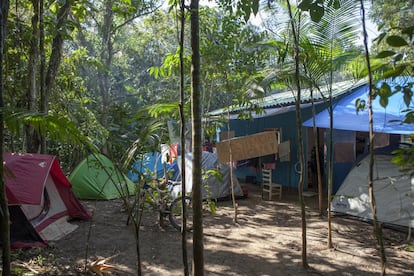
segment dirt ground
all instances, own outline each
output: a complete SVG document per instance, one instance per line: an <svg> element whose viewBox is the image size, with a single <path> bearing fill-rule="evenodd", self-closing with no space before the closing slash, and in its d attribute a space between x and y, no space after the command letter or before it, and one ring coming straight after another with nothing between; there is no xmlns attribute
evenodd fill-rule
<svg viewBox="0 0 414 276"><path fill-rule="evenodd" d="M247 199L238 200L238 224L233 223L234 212L231 202L218 202L216 215L206 211L203 219L204 227L204 253L205 275L378 275L380 270L380 260L373 235L372 225L347 218L334 216L332 226L334 249L327 249L327 217L319 217L317 211L317 196L306 197L307 211L307 253L310 269L305 271L302 267L301 254L302 243L300 211L297 194L293 191L285 191L281 200L266 201L262 199L257 186L248 185L249 194ZM137 275L136 265L137 261L136 246L132 225L126 226L126 213L122 211L122 204L120 200L112 201L84 201L85 206L93 212L93 220L76 222L79 226L76 230L61 240L50 244L48 248L27 250L13 253L13 267L17 270L26 271L26 275L97 275L84 268L86 263L108 258L105 263L115 266L108 275ZM140 250L143 275L183 275L183 264L181 250L181 234L168 224L165 228L159 227L156 213L148 211L144 214L140 234ZM407 246L414 244L413 239L407 242L407 233L385 229L384 234L387 259L387 275L414 275L414 253L406 250ZM188 236L188 245L189 263L191 264L192 247L191 232Z"/></svg>

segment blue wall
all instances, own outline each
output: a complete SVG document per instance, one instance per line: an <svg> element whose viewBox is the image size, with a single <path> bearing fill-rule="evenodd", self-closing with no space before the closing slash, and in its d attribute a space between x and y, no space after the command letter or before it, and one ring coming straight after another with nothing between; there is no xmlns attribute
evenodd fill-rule
<svg viewBox="0 0 414 276"><path fill-rule="evenodd" d="M296 111L291 111L286 113L259 118L252 120L231 120L230 125L230 129L235 132L235 137L249 135L261 132L268 128L280 128L282 132L282 142L285 141L290 140L291 144L291 162L284 162L276 161L276 168L273 172L273 177L274 181L281 184L286 187L297 188L300 175L295 170L295 165L299 170L298 151L298 146L296 116ZM237 169L237 176L242 178L248 175L253 175L254 173L248 168ZM308 120L311 116L311 107L301 109L302 121ZM302 128L304 141L306 141L306 137L305 128ZM221 129L227 130L227 125ZM318 108L319 109L323 108L321 104ZM304 150L306 151L305 142L304 143ZM305 188L306 186L306 178L305 180Z"/></svg>
<svg viewBox="0 0 414 276"><path fill-rule="evenodd" d="M288 187L297 189L300 175L296 172L295 167L299 170L297 128L295 111L286 112L286 113L249 120L242 120L236 119L230 121L230 130L234 131L236 137L249 135L264 131L269 128L280 128L282 131L282 141L291 140L291 162L284 162L276 161L276 168L273 172L273 177L274 181ZM335 193L354 164L352 163L340 163L334 164L333 179L333 190ZM308 150L306 147L306 127L302 127L302 131L305 157L305 162L304 187L307 188L307 174ZM243 179L248 176L256 174L249 167L244 167L236 171L237 176ZM311 107L301 108L302 123L311 118L312 114ZM317 113L328 107L328 103L316 105ZM343 133L339 131L335 131L334 140L336 143ZM222 129L224 131L228 130L226 124ZM327 173L327 168L324 169Z"/></svg>

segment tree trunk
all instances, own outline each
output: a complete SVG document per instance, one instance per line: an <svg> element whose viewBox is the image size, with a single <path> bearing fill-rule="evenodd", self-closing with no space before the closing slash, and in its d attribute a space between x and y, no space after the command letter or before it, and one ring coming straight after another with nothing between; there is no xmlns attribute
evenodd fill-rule
<svg viewBox="0 0 414 276"><path fill-rule="evenodd" d="M28 102L27 108L29 113L33 113L37 111L38 89L37 79L38 75L38 62L39 32L39 0L32 0L33 10L33 15L31 19L32 31L32 36L30 42L30 47L28 69L28 87L27 98ZM32 126L28 126L26 130L27 138L27 152L33 153L38 152L40 143L39 136L37 132Z"/></svg>
<svg viewBox="0 0 414 276"><path fill-rule="evenodd" d="M184 54L184 48L185 26L185 4L184 0L180 0L180 23L181 23L179 47L180 47L179 57L180 61L180 103L179 107L180 119L180 142L181 167L182 191L184 191L182 194L184 195L186 190L186 172L185 157L186 153L185 148L185 117L184 113L185 95L185 81ZM182 256L184 268L184 276L188 276L189 274L188 257L186 237L187 232L186 223L187 225L187 220L186 216L187 212L186 208L185 196L182 196L182 233Z"/></svg>
<svg viewBox="0 0 414 276"><path fill-rule="evenodd" d="M365 20L365 10L363 0L360 0L361 11L362 15L362 22L364 42L365 56L366 61L367 65L368 75L369 92L368 103L369 125L369 146L370 152L369 175L368 192L369 194L372 212L374 233L377 240L380 252L381 262L381 275L386 275L386 257L383 238L382 233L382 227L377 218L377 212L374 191L374 149L373 115L372 103L373 97L373 84L368 45L368 40L366 27Z"/></svg>
<svg viewBox="0 0 414 276"><path fill-rule="evenodd" d="M229 161L230 173L231 191L231 195L233 206L234 214L233 219L233 221L236 225L238 222L238 204L236 201L235 191L234 182L234 177L232 171L233 161L232 150L231 139L229 139L229 145L230 163ZM230 116L228 116L229 120L229 126L230 124Z"/></svg>
<svg viewBox="0 0 414 276"><path fill-rule="evenodd" d="M315 151L315 155L316 167L317 179L318 193L318 197L319 215L323 217L323 189L322 184L321 165L320 154L319 143L319 139L318 130L316 126L316 113L313 95L313 89L311 89L311 100L312 108L313 130L314 143Z"/></svg>
<svg viewBox="0 0 414 276"><path fill-rule="evenodd" d="M52 88L58 72L59 67L61 63L63 47L64 39L62 34L65 32L62 29L67 20L71 8L70 4L70 0L66 0L64 4L60 9L57 16L56 29L57 31L52 43L52 50L48 66L47 73L45 77L45 82L44 95L42 95L41 106L41 112L47 113L49 109L48 105L51 92Z"/></svg>
<svg viewBox="0 0 414 276"><path fill-rule="evenodd" d="M233 173L232 172L233 160L232 149L232 145L230 137L228 137L229 158L230 177L231 187L231 195L233 206L234 212L233 221L236 225L238 222L238 205L236 201L234 185ZM230 87L228 75L229 74L225 73L226 89L227 95L230 95L231 91L232 91ZM228 109L227 114L227 121L228 119L227 130L229 134L230 132L230 112ZM230 106L231 105L230 100L227 101L229 101L228 105Z"/></svg>
<svg viewBox="0 0 414 276"><path fill-rule="evenodd" d="M40 91L41 99L44 100L45 88L45 59L46 61L45 54L45 50L44 39L45 35L44 24L44 0L39 0L39 41L40 63L40 72L39 76L40 82ZM47 153L46 136L44 133L40 138L41 142L40 143L40 153L45 154ZM41 103L41 110L43 105Z"/></svg>
<svg viewBox="0 0 414 276"><path fill-rule="evenodd" d="M108 125L108 116L110 101L110 87L111 89L110 74L113 54L112 47L112 37L111 37L113 18L112 4L112 0L105 0L105 8L104 19L102 27L102 40L100 58L101 62L105 69L99 71L98 76L98 87L101 97L102 101L101 106L101 115L100 122L105 129ZM109 148L106 140L102 147L102 152L107 155L109 154Z"/></svg>
<svg viewBox="0 0 414 276"><path fill-rule="evenodd" d="M46 65L44 37L44 1L40 0L39 4L38 21L39 25L38 36L38 41L40 43L35 46L39 48L36 51L36 59L40 53L40 73L37 77L39 78L40 102L40 112L46 115L49 109L49 101L52 88L58 72L62 57L64 38L63 39L62 29L67 20L68 15L70 11L70 1L65 1L63 5L58 12L56 24L56 34L53 39L50 58L47 71L45 75ZM46 136L44 133L38 133L36 138L37 140L37 150L43 153L47 153ZM37 106L36 108L33 110L37 110Z"/></svg>
<svg viewBox="0 0 414 276"><path fill-rule="evenodd" d="M11 271L10 232L8 205L4 177L4 169L2 165L0 172L0 222L2 249L2 265L3 275L11 275ZM9 4L8 0L2 0L0 6L0 75L0 121L3 126L4 117L3 86L3 62L4 46L6 35L6 28L7 20L8 16ZM3 151L3 127L0 127L0 146L1 154ZM3 164L3 157L0 153L0 163Z"/></svg>
<svg viewBox="0 0 414 276"><path fill-rule="evenodd" d="M137 257L137 274L138 276L142 276L143 275L142 270L141 256L140 247L140 228L142 219L143 209L139 206L143 206L143 202L140 201L144 199L139 197L139 195L135 196L140 198L138 203L138 206L136 207L138 210L133 220L134 226L135 241Z"/></svg>
<svg viewBox="0 0 414 276"><path fill-rule="evenodd" d="M191 35L192 63L191 73L192 87L192 129L193 169L192 176L193 210L193 268L192 275L200 276L204 275L203 236L202 205L201 187L202 183L201 166L201 155L202 151L201 130L200 77L200 60L199 37L199 0L191 0L190 8L191 16Z"/></svg>
<svg viewBox="0 0 414 276"><path fill-rule="evenodd" d="M301 104L301 93L300 74L299 70L300 62L299 35L300 31L296 29L295 22L292 13L292 9L289 0L286 0L287 5L288 9L294 43L295 74L294 78L297 91L297 96L295 104L296 106L296 119L298 135L298 152L300 164L300 176L298 186L299 199L301 208L302 234L302 265L305 269L309 267L307 259L307 248L306 225L306 213L303 193L304 171L304 164L305 162L303 150L302 124L301 117L301 112L300 108Z"/></svg>
<svg viewBox="0 0 414 276"><path fill-rule="evenodd" d="M332 190L333 168L333 114L332 97L332 93L330 93L329 102L329 109L330 119L329 138L328 149L329 147L328 154L329 152L328 161L328 181L327 204L328 226L328 230L327 247L329 248L333 248L332 235L332 228L331 223L332 219L331 208Z"/></svg>

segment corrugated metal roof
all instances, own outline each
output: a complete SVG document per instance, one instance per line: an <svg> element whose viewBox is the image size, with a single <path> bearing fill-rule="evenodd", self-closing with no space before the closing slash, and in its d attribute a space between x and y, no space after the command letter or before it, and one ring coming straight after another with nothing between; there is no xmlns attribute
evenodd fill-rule
<svg viewBox="0 0 414 276"><path fill-rule="evenodd" d="M296 95L295 91L288 90L286 91L277 92L273 94L260 99L255 99L250 102L255 105L261 108L266 109L270 109L286 107L295 105L296 101ZM348 93L354 89L362 85L366 84L366 81L361 81L357 82L353 81L344 81L342 82L334 83L332 86L332 98L334 99L340 96L344 95ZM233 113L249 110L250 106L230 106L232 107L221 108L208 113L208 116L216 116L224 114L228 112ZM313 102L320 102L326 100L329 96L329 89L327 85L319 90L313 90ZM301 89L301 104L311 103L311 89Z"/></svg>

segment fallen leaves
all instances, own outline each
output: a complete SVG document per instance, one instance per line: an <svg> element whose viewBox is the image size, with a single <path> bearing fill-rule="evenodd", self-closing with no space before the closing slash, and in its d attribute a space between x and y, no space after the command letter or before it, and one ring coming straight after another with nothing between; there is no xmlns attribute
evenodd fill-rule
<svg viewBox="0 0 414 276"><path fill-rule="evenodd" d="M109 264L106 263L113 258L115 257L113 256L112 256L104 259L99 259L95 261L94 261L87 265L88 270L94 273L99 276L104 276L106 272L110 273L110 271L115 270L116 270L116 266Z"/></svg>

